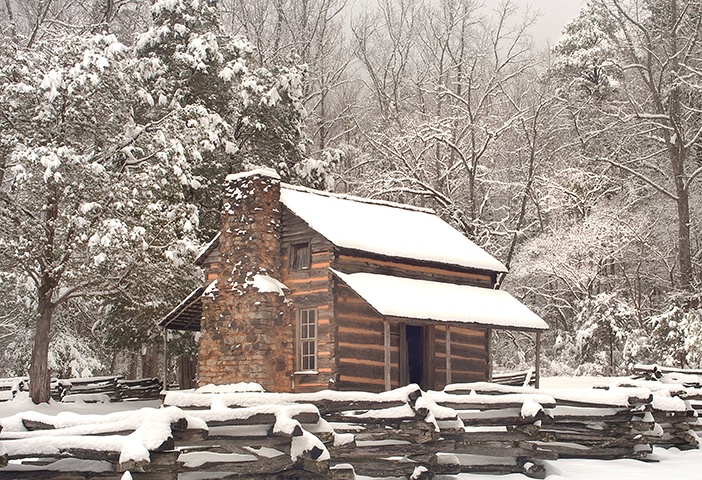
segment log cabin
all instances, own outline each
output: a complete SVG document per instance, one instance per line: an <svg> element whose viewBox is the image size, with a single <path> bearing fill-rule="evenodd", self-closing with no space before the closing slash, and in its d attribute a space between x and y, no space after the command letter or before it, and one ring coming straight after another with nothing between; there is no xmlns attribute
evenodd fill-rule
<svg viewBox="0 0 702 480"><path fill-rule="evenodd" d="M330 193L284 184L273 170L260 169L227 176L221 214L221 230L195 260L205 270L205 282L159 323L166 329L199 331L196 382L201 385L255 382L273 392L308 392L326 389L380 392L415 382L424 389L439 389L450 383L490 380L491 374L491 333L494 328L540 333L549 328L545 322L510 294L495 288L499 276L508 273L504 265L426 208Z"/></svg>

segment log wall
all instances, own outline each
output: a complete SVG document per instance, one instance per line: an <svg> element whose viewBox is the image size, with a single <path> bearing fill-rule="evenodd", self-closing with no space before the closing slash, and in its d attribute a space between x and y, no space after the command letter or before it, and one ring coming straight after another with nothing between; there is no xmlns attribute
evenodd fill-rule
<svg viewBox="0 0 702 480"><path fill-rule="evenodd" d="M288 324L292 325L295 338L292 342L295 362L292 387L293 392L305 392L331 388L335 388L335 370L334 345L336 341L336 333L333 325L334 309L330 267L334 258L334 246L313 230L303 221L284 207L281 237L282 269L282 281L291 291L288 297L293 301L293 308L287 320ZM299 365L297 311L317 308L317 374L302 374ZM291 269L291 245L309 242L311 253L310 269Z"/></svg>
<svg viewBox="0 0 702 480"><path fill-rule="evenodd" d="M352 290L341 281L336 280L335 293L335 305L337 337L338 342L337 353L338 388L344 390L353 390L357 389L375 392L384 391L384 349L383 318ZM457 326L451 326L451 362L452 382L457 383L464 382L487 381L489 375L488 330ZM434 333L434 384L427 387L439 389L446 385L446 326L436 325ZM401 328L410 323L393 319L390 324L391 340L391 389L402 385L400 367L400 356Z"/></svg>
<svg viewBox="0 0 702 480"><path fill-rule="evenodd" d="M471 328L452 325L450 329L451 375L451 383L460 383L484 381L489 380L489 348L488 343L490 338L488 329ZM435 362L436 368L436 389L443 389L446 385L446 326L437 326L435 335L436 347L436 358Z"/></svg>
<svg viewBox="0 0 702 480"><path fill-rule="evenodd" d="M352 389L359 388L371 391L381 391L384 386L383 318L343 283L337 281L334 300L340 342L338 363L341 389ZM356 273L363 272L489 288L493 287L496 281L494 274L471 271L457 267L432 265L420 262L411 262L341 249L337 254L332 267L346 273ZM451 382L485 381L489 379L489 330L459 326L451 326ZM423 385L429 388L443 388L446 384L446 326L435 325L433 346L425 346L434 351L434 366L433 385ZM417 324L411 320L391 319L391 387L395 388L407 382L400 373L402 333L405 324ZM411 351L404 355L412 355Z"/></svg>
<svg viewBox="0 0 702 480"><path fill-rule="evenodd" d="M340 281L335 279L335 304L337 339L337 368L338 374L337 387L342 390L364 390L374 392L384 391L384 333L383 318L352 290ZM391 326L391 384L393 388L399 386L399 324L395 322Z"/></svg>
<svg viewBox="0 0 702 480"><path fill-rule="evenodd" d="M390 259L386 257L374 256L368 253L356 253L347 250L340 252L333 267L346 273L357 273L362 272L389 275L400 277L432 281L448 282L456 284L492 288L496 282L495 274L481 273L447 265L443 266L431 265L426 262Z"/></svg>

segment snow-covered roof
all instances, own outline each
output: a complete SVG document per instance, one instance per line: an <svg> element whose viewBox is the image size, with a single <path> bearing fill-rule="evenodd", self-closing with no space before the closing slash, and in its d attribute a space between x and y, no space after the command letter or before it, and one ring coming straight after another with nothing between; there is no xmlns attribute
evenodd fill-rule
<svg viewBox="0 0 702 480"><path fill-rule="evenodd" d="M394 257L441 263L495 272L507 272L507 267L437 216L432 211L395 203L376 201L345 195L332 194L284 184L281 190L281 201L285 206L333 244L339 247Z"/></svg>
<svg viewBox="0 0 702 480"><path fill-rule="evenodd" d="M347 274L332 270L335 275L352 289L379 313L384 316L437 321L443 322L473 324L509 329L545 330L549 328L546 322L519 301L505 291L479 287L397 277L385 275L366 273Z"/></svg>

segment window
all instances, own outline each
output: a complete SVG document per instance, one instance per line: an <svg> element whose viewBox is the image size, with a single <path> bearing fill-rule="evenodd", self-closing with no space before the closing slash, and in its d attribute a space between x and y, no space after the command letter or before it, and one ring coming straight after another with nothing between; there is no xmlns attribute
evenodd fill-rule
<svg viewBox="0 0 702 480"><path fill-rule="evenodd" d="M290 265L292 270L296 270L309 269L311 264L311 256L310 245L307 241L307 243L303 243L295 244L291 245L290 250Z"/></svg>
<svg viewBox="0 0 702 480"><path fill-rule="evenodd" d="M310 309L308 310L300 310L298 313L299 337L299 370L306 371L316 370L317 350L316 346L317 340L317 309Z"/></svg>

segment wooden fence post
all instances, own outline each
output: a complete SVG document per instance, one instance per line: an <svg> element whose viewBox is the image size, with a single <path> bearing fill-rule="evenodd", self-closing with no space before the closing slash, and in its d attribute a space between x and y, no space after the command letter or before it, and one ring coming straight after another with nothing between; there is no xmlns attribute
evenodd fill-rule
<svg viewBox="0 0 702 480"><path fill-rule="evenodd" d="M384 318L383 322L384 328L384 387L387 392L391 389L391 351L390 324L388 320Z"/></svg>
<svg viewBox="0 0 702 480"><path fill-rule="evenodd" d="M541 332L537 332L536 335L536 341L535 339L536 344L535 349L536 353L535 357L535 388L539 389L540 385L540 368L541 346Z"/></svg>
<svg viewBox="0 0 702 480"><path fill-rule="evenodd" d="M452 383L451 358L451 332L450 327L451 326L447 325L445 335L446 335L445 340L446 362L446 386Z"/></svg>

